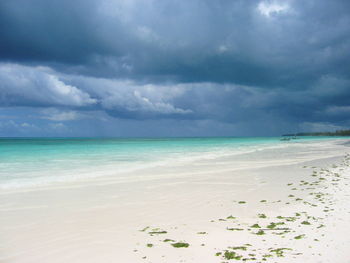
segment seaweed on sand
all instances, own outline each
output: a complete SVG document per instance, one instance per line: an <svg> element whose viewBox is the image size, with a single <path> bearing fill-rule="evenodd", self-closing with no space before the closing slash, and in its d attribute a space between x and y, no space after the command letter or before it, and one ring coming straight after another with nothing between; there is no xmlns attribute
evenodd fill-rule
<svg viewBox="0 0 350 263"><path fill-rule="evenodd" d="M184 242L175 242L177 243L172 243L171 245L176 248L185 248L189 247L189 244Z"/></svg>

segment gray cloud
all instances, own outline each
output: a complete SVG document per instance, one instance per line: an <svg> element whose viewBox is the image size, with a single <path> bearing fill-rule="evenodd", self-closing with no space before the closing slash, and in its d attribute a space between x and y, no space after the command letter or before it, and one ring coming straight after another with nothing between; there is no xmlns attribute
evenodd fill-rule
<svg viewBox="0 0 350 263"><path fill-rule="evenodd" d="M74 120L85 115L77 111L96 110L103 111L114 117L128 119L143 120L161 118L197 120L209 119L229 123L239 123L260 118L265 115L278 120L285 118L295 121L338 121L347 120L346 109L349 100L348 81L330 76L323 76L312 86L308 89L295 91L286 89L271 89L249 86L205 82L197 83L145 83L132 80L109 79L67 74L63 74L47 67L31 67L8 63L0 65L0 80L1 102L2 106L25 106L45 108L49 107L43 111L45 119L57 121ZM63 111L57 111L49 108L61 107Z"/></svg>

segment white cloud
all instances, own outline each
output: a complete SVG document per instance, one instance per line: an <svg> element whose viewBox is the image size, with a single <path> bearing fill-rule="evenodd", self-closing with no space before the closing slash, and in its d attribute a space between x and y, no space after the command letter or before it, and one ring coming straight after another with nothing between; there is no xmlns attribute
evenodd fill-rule
<svg viewBox="0 0 350 263"><path fill-rule="evenodd" d="M20 133L22 132L26 132L29 130L33 131L35 130L39 130L39 127L31 123L27 122L17 122L13 120L10 120L6 121L0 122L0 131L7 130L15 130Z"/></svg>
<svg viewBox="0 0 350 263"><path fill-rule="evenodd" d="M289 3L284 2L268 1L263 1L259 3L257 8L259 12L263 15L267 17L269 17L273 15L278 14L285 12L287 12L290 8L288 4Z"/></svg>
<svg viewBox="0 0 350 263"><path fill-rule="evenodd" d="M188 114L193 112L189 109L178 107L174 101L185 94L190 88L192 87L180 84L165 84L161 85L157 84L148 84L138 83L134 81L109 79L86 77L74 77L70 79L79 86L82 86L88 92L99 99L102 108L111 111L115 110L118 111L129 112L135 114L139 114L148 113L164 115L175 114Z"/></svg>
<svg viewBox="0 0 350 263"><path fill-rule="evenodd" d="M137 37L138 37L142 40L146 42L159 42L160 40L159 36L150 28L145 26L138 26L136 32Z"/></svg>
<svg viewBox="0 0 350 263"><path fill-rule="evenodd" d="M62 123L53 123L49 124L49 127L52 129L57 130L66 129L67 127Z"/></svg>
<svg viewBox="0 0 350 263"><path fill-rule="evenodd" d="M219 54L224 53L228 51L229 51L229 47L226 45L220 45L217 50Z"/></svg>
<svg viewBox="0 0 350 263"><path fill-rule="evenodd" d="M77 108L87 106L95 105L95 109L104 109L110 111L118 111L129 112L135 114L159 114L163 115L178 114L187 114L193 112L189 109L184 109L173 104L175 99L183 94L189 89L180 85L172 85L142 84L131 81L88 77L60 74L47 67L32 67L14 64L0 64L0 105L9 106L26 106L49 107L41 112L44 114L40 118L55 121L69 121L84 117L76 111L59 109L59 107L73 107Z"/></svg>
<svg viewBox="0 0 350 263"><path fill-rule="evenodd" d="M42 113L45 115L40 118L45 119L46 119L54 121L69 121L78 119L82 117L82 114L79 113L75 111L60 111L56 109L49 108L42 111Z"/></svg>
<svg viewBox="0 0 350 263"><path fill-rule="evenodd" d="M29 123L25 122L21 124L21 127L31 127L31 125Z"/></svg>
<svg viewBox="0 0 350 263"><path fill-rule="evenodd" d="M49 105L72 106L83 106L95 104L96 100L90 97L90 95L74 86L64 83L50 68L42 67L32 67L14 64L1 63L0 66L0 104L6 105L27 106L44 106Z"/></svg>
<svg viewBox="0 0 350 263"><path fill-rule="evenodd" d="M178 108L168 102L152 97L152 95L145 92L141 89L135 89L135 88L128 91L123 94L114 94L113 96L107 97L102 100L102 104L104 108L109 109L113 109L120 108L132 112L148 113L169 114L187 114L192 112L191 110Z"/></svg>

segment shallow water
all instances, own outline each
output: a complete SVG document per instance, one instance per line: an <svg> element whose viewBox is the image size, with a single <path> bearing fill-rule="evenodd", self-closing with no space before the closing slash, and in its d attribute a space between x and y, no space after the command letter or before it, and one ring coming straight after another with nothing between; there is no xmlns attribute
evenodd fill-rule
<svg viewBox="0 0 350 263"><path fill-rule="evenodd" d="M137 170L153 167L170 163L188 163L196 161L236 156L236 160L242 158L245 154L284 148L292 144L300 145L305 143L341 139L333 137L304 137L298 140L282 141L280 137L224 137L216 138L154 138L150 139L142 138L135 139L95 138L20 138L16 139L4 138L0 139L0 188L5 189L28 187L51 184L57 182L66 182L94 177L107 176L118 177Z"/></svg>

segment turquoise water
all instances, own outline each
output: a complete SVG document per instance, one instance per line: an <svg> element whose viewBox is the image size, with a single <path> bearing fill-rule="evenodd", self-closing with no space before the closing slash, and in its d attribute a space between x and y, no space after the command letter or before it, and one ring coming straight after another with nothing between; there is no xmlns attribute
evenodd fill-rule
<svg viewBox="0 0 350 263"><path fill-rule="evenodd" d="M174 160L185 160L189 161L201 158L213 158L243 152L260 150L269 147L277 147L292 142L299 143L304 141L321 140L331 139L327 137L306 137L288 142L280 141L280 137L240 137L224 138L219 138L166 138L144 139L80 138L21 138L17 139L5 138L0 139L0 187L4 188L19 187L23 185L35 185L80 178L108 175L113 176L140 168L161 164L163 162Z"/></svg>

